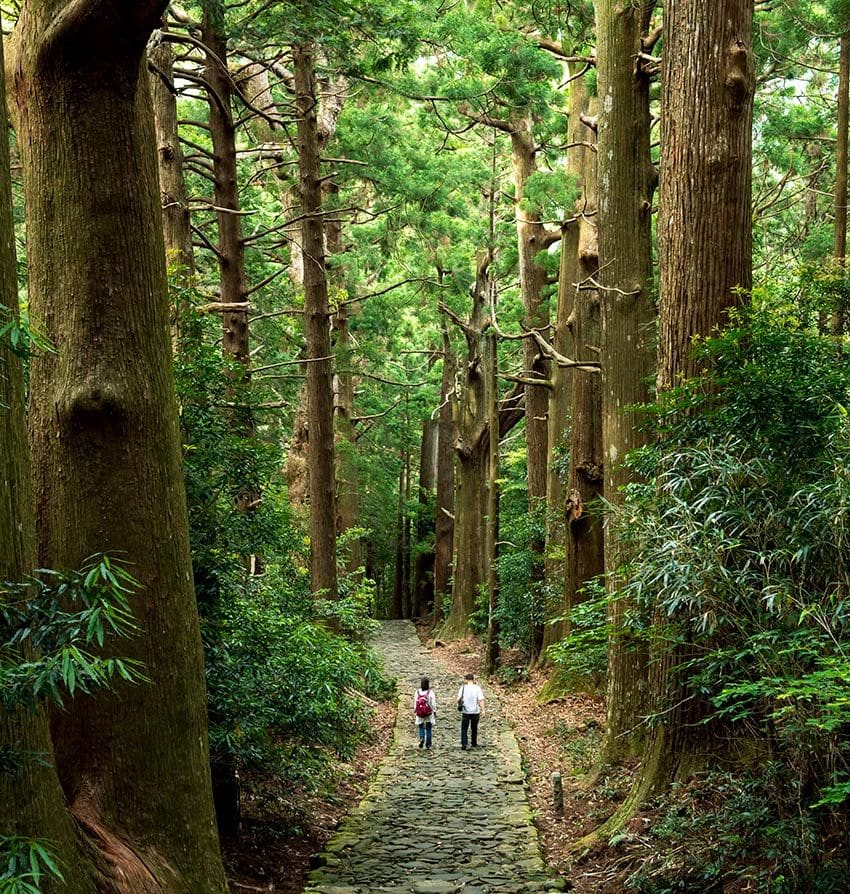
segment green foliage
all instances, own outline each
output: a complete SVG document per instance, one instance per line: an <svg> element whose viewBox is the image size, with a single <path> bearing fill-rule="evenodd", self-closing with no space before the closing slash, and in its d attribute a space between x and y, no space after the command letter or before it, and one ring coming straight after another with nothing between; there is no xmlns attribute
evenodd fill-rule
<svg viewBox="0 0 850 894"><path fill-rule="evenodd" d="M594 580L584 588L585 600L572 607L569 616L569 632L561 641L549 647L547 656L566 678L574 684L589 687L591 691L601 691L604 687L607 669L607 653L609 630L607 619L608 599L602 582Z"/></svg>
<svg viewBox="0 0 850 894"><path fill-rule="evenodd" d="M17 315L4 305L0 304L0 340L7 339L13 353L26 360L33 349L48 352L56 352L52 342L33 325L25 312Z"/></svg>
<svg viewBox="0 0 850 894"><path fill-rule="evenodd" d="M110 687L116 678L137 682L144 679L141 665L137 662L98 654L107 638L126 637L135 633L129 598L138 585L120 559L102 555L90 557L79 571L64 573L42 568L27 582L0 584L0 702L6 711L18 706L32 708L45 699L62 706L65 697Z"/></svg>
<svg viewBox="0 0 850 894"><path fill-rule="evenodd" d="M43 882L51 878L60 882L64 881L61 871L50 851L47 843L15 836L0 836L0 894L41 894Z"/></svg>
<svg viewBox="0 0 850 894"><path fill-rule="evenodd" d="M660 821L652 829L652 852L627 882L629 889L644 894L667 894L687 890L721 894L732 886L757 894L830 894L843 889L850 863L839 836L842 830L822 826L815 815L799 808L800 794L796 780L789 778L783 765L771 763L755 774L740 776L718 772L675 791ZM797 794L789 800L789 792Z"/></svg>
<svg viewBox="0 0 850 894"><path fill-rule="evenodd" d="M208 621L204 627L208 669L207 675L211 712L211 745L214 753L234 757L238 767L256 770L273 770L282 776L308 783L333 754L347 757L368 728L369 710L360 695L383 696L386 686L376 660L361 642L370 628L368 596L356 592L336 603L321 602L314 612L306 580L299 586L292 587L293 570L270 566L262 577L246 578L242 587L229 591L227 603L221 606L214 624ZM359 638L353 640L335 631L339 628Z"/></svg>
<svg viewBox="0 0 850 894"><path fill-rule="evenodd" d="M542 557L533 551L532 543L545 541L545 507L541 506L536 512L530 513L528 509L525 449L508 450L503 457L500 508L500 552L498 562L499 588L499 605L497 611L500 643L507 648L515 646L526 650L530 649L533 626L545 622L544 592L542 584Z"/></svg>
<svg viewBox="0 0 850 894"><path fill-rule="evenodd" d="M117 678L133 684L145 680L140 662L99 654L108 639L128 637L136 633L129 600L138 585L123 561L103 554L90 557L79 570L65 573L49 569L38 569L27 582L0 583L0 711L31 710L47 701L62 707L67 697L111 687ZM62 876L47 843L28 838L0 835L0 894L40 894L43 882L52 877L62 882ZM22 751L15 742L0 744L0 775L16 776L28 761L44 762L45 756Z"/></svg>
<svg viewBox="0 0 850 894"><path fill-rule="evenodd" d="M314 785L323 775L317 772L335 755L348 756L367 729L369 710L363 696L383 696L386 686L376 659L364 644L371 629L375 598L374 583L360 575L341 575L339 600L323 600L311 593L305 542L290 514L281 472L285 460L280 443L270 439L258 418L247 428L263 391L245 381L200 330L206 323L189 309L184 327L184 338L175 371L183 428L186 484L195 575L205 650L212 756L238 769L275 773L281 778ZM248 557L257 556L264 573L250 574Z"/></svg>
<svg viewBox="0 0 850 894"><path fill-rule="evenodd" d="M624 591L641 606L654 639L665 646L688 642L690 658L675 670L682 688L675 697L700 698L713 707L713 719L730 727L738 738L768 750L776 764L770 784L775 791L768 817L752 824L762 831L747 846L750 853L798 861L800 865L778 867L769 891L809 891L821 884L812 864L822 830L846 821L847 772L850 720L850 681L846 651L850 586L850 553L846 550L850 528L850 428L846 408L850 392L850 371L846 347L810 331L782 300L771 307L765 294L754 308L738 315L730 329L704 343L700 352L710 370L666 396L654 409L660 439L630 459L647 484L633 484L617 524L633 558ZM777 802L794 804L792 824L782 832ZM800 852L773 853L788 836L800 842ZM718 880L728 864L718 856L712 864ZM644 891L673 890L649 885Z"/></svg>

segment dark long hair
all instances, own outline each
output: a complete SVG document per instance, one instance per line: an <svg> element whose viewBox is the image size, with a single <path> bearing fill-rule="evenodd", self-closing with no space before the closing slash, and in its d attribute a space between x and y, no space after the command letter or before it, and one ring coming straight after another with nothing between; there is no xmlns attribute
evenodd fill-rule
<svg viewBox="0 0 850 894"><path fill-rule="evenodd" d="M420 691L426 692L430 689L429 680L427 677L422 677L420 683Z"/></svg>

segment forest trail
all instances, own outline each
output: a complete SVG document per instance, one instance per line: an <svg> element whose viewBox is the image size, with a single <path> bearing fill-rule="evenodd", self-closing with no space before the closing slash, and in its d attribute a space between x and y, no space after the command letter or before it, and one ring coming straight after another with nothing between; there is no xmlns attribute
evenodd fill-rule
<svg viewBox="0 0 850 894"><path fill-rule="evenodd" d="M501 711L495 691L485 686L486 714L481 723L478 749L464 753L460 748L460 716L456 709L456 694L462 680L445 668L434 653L422 646L412 623L405 621L384 622L373 643L384 660L387 672L397 678L399 708L390 749L364 801L348 815L320 858L322 866L312 873L306 891L321 894L510 894L565 889L563 880L549 879L526 797L519 746ZM411 700L421 676L428 676L439 703L432 751L418 750Z"/></svg>

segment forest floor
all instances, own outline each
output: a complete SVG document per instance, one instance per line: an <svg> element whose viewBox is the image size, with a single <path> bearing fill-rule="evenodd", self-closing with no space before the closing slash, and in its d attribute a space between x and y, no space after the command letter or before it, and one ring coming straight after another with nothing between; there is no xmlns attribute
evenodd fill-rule
<svg viewBox="0 0 850 894"><path fill-rule="evenodd" d="M594 774L605 721L604 699L596 696L569 695L541 704L538 698L548 679L548 672L538 670L526 671L522 657L516 655L516 673L507 674L513 681L504 685L491 680L486 686L497 686L503 711L514 729L523 755L529 788L529 796L546 861L571 883L573 894L618 894L627 890L624 882L644 860L651 845L645 834L652 818L648 815L637 815L630 824L620 843L612 847L602 843L578 859L570 851L571 846L596 828L614 812L631 787L632 773L627 767L616 774ZM474 672L483 679L483 646L477 638L470 637L434 648L435 657L457 673ZM564 814L560 817L554 810L551 777L553 772L561 773L564 792ZM433 637L424 629L419 629L422 639L433 644ZM502 656L503 668L514 664L508 654Z"/></svg>
<svg viewBox="0 0 850 894"><path fill-rule="evenodd" d="M336 829L341 819L364 797L378 767L389 747L396 714L396 699L391 698L376 705L372 722L372 735L357 750L352 760L337 762L324 776L332 779L330 791L312 792L301 787L285 786L272 778L250 778L243 780L242 829L239 842L224 845L226 871L233 894L249 892L273 892L277 894L300 894L305 886L313 855L321 851Z"/></svg>

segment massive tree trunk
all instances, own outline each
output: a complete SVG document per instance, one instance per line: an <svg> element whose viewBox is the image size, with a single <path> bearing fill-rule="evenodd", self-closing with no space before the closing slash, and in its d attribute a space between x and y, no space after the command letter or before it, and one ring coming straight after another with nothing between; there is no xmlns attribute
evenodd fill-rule
<svg viewBox="0 0 850 894"><path fill-rule="evenodd" d="M601 105L597 157L599 190L599 237L602 337L602 423L604 452L604 481L606 500L615 505L621 502L630 475L623 462L627 454L647 441L635 408L648 400L646 382L654 370L651 226L652 195L655 175L650 156L649 78L639 60L656 0L597 0L598 90ZM607 726L602 758L612 762L636 751L646 695L645 657L624 634L623 621L626 607L621 599L612 601L609 616L610 627ZM618 587L616 572L622 560L612 526L605 526L606 585L612 594Z"/></svg>
<svg viewBox="0 0 850 894"><path fill-rule="evenodd" d="M222 312L222 347L224 354L247 366L249 359L249 335L247 310L236 307L246 301L246 281L243 239L239 198L236 147L236 132L232 108L232 81L227 68L227 41L224 35L223 10L215 3L204 8L202 31L203 40L208 49L205 61L204 77L208 84L209 122L213 148L214 192L218 232L217 251L220 279L220 302L228 307Z"/></svg>
<svg viewBox="0 0 850 894"><path fill-rule="evenodd" d="M119 644L121 652L142 662L151 683L139 686L119 685L114 693L80 698L52 717L56 767L69 809L105 866L99 889L126 892L225 892L226 886L218 848L210 785L202 651L193 589L176 405L171 374L164 253L150 98L142 61L145 43L163 10L163 2L33 0L25 3L16 29L15 98L25 177L31 307L58 351L34 358L31 374L32 456L40 565L60 568L79 567L84 558L104 549L127 557L142 588L131 600L140 634Z"/></svg>
<svg viewBox="0 0 850 894"><path fill-rule="evenodd" d="M454 533L454 427L452 415L452 403L456 366L446 326L444 321L442 325L443 345L443 364L440 395L436 500L434 580L434 625L439 624L443 616L443 596L450 592Z"/></svg>
<svg viewBox="0 0 850 894"><path fill-rule="evenodd" d="M661 323L659 339L658 386L662 391L699 372L700 365L693 355L693 339L707 335L728 321L728 310L740 304L752 281L751 163L754 68L752 45L753 0L721 0L712 4L669 0L665 24L661 197L659 217L659 248L661 283ZM682 663L693 656L687 645L672 649L660 644L652 675L652 711L660 715L651 733L638 787L639 799L662 789L671 781L688 775L721 747L710 725L704 725L707 707L701 698L686 697L680 676ZM669 623L666 612L659 622Z"/></svg>
<svg viewBox="0 0 850 894"><path fill-rule="evenodd" d="M600 500L603 495L602 384L599 373L576 368L573 372L569 473L565 509L567 530L566 543L565 611L568 615L570 610L584 598L582 590L589 581L604 573L604 538ZM597 205L596 158L591 149L582 146L582 193L577 256L577 282L583 284L576 290L570 325L572 340L571 355L577 360L597 360L594 348L600 345L601 336L599 292L589 282L598 275L599 264L596 213ZM587 114L592 118L596 115L597 103L592 98L587 104Z"/></svg>
<svg viewBox="0 0 850 894"><path fill-rule="evenodd" d="M313 592L322 592L329 598L337 597L336 530L332 368L330 332L330 316L325 256L320 163L320 146L313 46L298 45L293 48L299 160L302 219L301 234L304 263L305 326L307 335L307 388L309 415L309 466L311 525L311 579Z"/></svg>
<svg viewBox="0 0 850 894"><path fill-rule="evenodd" d="M94 882L77 851L73 819L67 811L55 767L46 761L52 752L47 716L42 709L32 712L21 709L12 713L0 709L0 749L10 748L19 753L20 765L15 773L0 773L0 836L16 836L47 841L54 857L61 863L67 889L82 894L94 894ZM0 581L23 581L37 566L28 456L23 373L20 358L14 354L8 337L0 337ZM0 303L16 318L19 311L9 166L8 127L5 103L0 106L0 270ZM5 96L4 67L0 45L0 95ZM48 885L46 889L55 890L60 886Z"/></svg>
<svg viewBox="0 0 850 894"><path fill-rule="evenodd" d="M698 4L681 0L668 0L665 25L661 183L659 220L660 314L658 388L672 388L681 378L695 375L700 369L693 355L693 340L727 323L729 309L739 305L752 284L751 135L754 76L752 49L753 0L719 0L712 4Z"/></svg>
<svg viewBox="0 0 850 894"><path fill-rule="evenodd" d="M530 328L545 330L550 320L543 299L543 292L547 284L547 270L536 261L536 256L546 248L545 231L539 215L522 209L527 182L536 169L535 149L531 118L515 123L511 133L520 286L525 314L525 323ZM546 503L548 476L548 446L549 362L541 354L535 341L527 338L524 342L524 375L531 379L539 379L544 383L540 386L526 385L526 424L527 472L529 511L533 518L538 518ZM532 602L539 606L543 599L542 586L544 571L545 538L541 535L533 537L531 545L533 556L532 578L529 584L533 592ZM531 661L535 660L543 647L544 625L542 617L532 620Z"/></svg>

